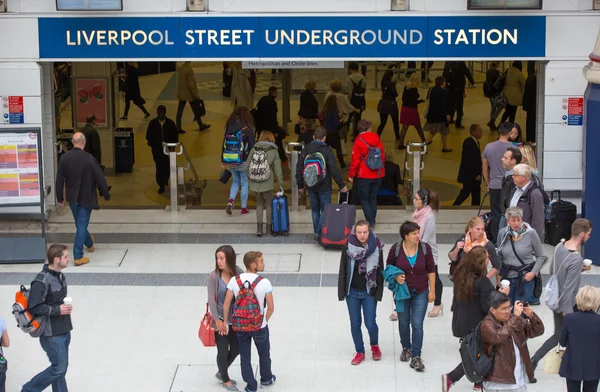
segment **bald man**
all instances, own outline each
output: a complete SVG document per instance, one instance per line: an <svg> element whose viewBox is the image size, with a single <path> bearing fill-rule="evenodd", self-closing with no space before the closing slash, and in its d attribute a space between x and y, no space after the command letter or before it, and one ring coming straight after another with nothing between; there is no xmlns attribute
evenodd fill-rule
<svg viewBox="0 0 600 392"><path fill-rule="evenodd" d="M100 165L102 164L101 159L101 152L100 137L98 132L95 127L96 125L96 116L93 114L88 114L86 117L86 125L80 130L85 136L86 142L84 151L89 153L94 156Z"/></svg>
<svg viewBox="0 0 600 392"><path fill-rule="evenodd" d="M106 200L110 200L109 188L100 166L95 158L90 154L84 151L86 144L86 136L81 132L76 132L72 137L73 148L62 156L58 166L56 178L56 194L57 202L64 207L64 191L66 187L66 198L75 220L76 230L73 252L74 264L78 266L89 263L89 258L84 257L83 246L87 247L89 253L94 251L94 241L88 230L88 226L92 210L99 209L97 187Z"/></svg>

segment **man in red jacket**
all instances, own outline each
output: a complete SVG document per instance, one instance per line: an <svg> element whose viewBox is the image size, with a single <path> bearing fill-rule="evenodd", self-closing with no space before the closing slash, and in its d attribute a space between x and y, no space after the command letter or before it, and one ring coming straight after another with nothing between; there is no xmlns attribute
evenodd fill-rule
<svg viewBox="0 0 600 392"><path fill-rule="evenodd" d="M372 229L375 227L377 211L377 193L385 173L385 163L384 148L379 137L376 133L371 132L371 122L363 119L358 122L358 131L360 132L354 143L352 154L352 159L349 170L349 181L354 183L359 193L360 202L366 219L369 223Z"/></svg>

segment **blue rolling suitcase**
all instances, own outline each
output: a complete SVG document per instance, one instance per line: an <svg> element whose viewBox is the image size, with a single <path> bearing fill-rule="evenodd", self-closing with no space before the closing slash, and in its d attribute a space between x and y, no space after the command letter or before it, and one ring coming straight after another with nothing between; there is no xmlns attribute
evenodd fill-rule
<svg viewBox="0 0 600 392"><path fill-rule="evenodd" d="M288 200L286 195L281 196L275 196L272 200L272 235L288 235L290 226L289 217L289 213Z"/></svg>

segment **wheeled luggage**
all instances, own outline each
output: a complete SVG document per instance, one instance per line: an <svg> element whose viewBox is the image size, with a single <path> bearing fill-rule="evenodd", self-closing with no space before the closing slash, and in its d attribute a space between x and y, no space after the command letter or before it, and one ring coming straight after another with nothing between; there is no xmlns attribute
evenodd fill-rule
<svg viewBox="0 0 600 392"><path fill-rule="evenodd" d="M481 202L477 216L478 216L483 220L484 224L485 232L488 239L491 240L492 238L491 224L492 222L492 214L493 213L489 212L482 214L481 213L482 208L485 201L489 194L489 192L487 192L482 199Z"/></svg>
<svg viewBox="0 0 600 392"><path fill-rule="evenodd" d="M286 194L281 196L275 196L272 200L272 235L288 235L290 226L289 217L289 213L288 200Z"/></svg>
<svg viewBox="0 0 600 392"><path fill-rule="evenodd" d="M572 202L561 200L561 193L558 189L557 191L552 191L550 195L551 200L550 204L551 210L549 220L546 224L546 235L545 242L554 246L558 244L563 239L568 240L571 235L571 226L577 217L577 208ZM559 196L556 200L554 196L556 194Z"/></svg>
<svg viewBox="0 0 600 392"><path fill-rule="evenodd" d="M356 206L348 204L349 192L340 193L339 200L339 204L330 204L325 206L323 213L321 232L321 245L325 248L341 248L345 246L349 235L356 219ZM342 198L345 200L343 203Z"/></svg>

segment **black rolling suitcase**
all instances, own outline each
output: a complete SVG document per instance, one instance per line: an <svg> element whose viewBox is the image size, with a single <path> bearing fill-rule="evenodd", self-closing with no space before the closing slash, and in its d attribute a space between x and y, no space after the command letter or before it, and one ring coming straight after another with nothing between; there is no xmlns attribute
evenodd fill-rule
<svg viewBox="0 0 600 392"><path fill-rule="evenodd" d="M546 235L545 242L554 246L558 244L563 238L567 240L571 237L571 226L577 217L577 208L572 202L561 200L561 191L552 191L550 197L552 201L550 204L551 209L550 216L546 225ZM554 198L554 194L558 194L558 199Z"/></svg>
<svg viewBox="0 0 600 392"><path fill-rule="evenodd" d="M349 192L344 193L340 193L339 199L345 198L346 202L339 201L340 204L330 204L325 206L323 213L321 233L321 245L325 248L343 248L347 241L349 235L356 219L356 206L348 204Z"/></svg>

